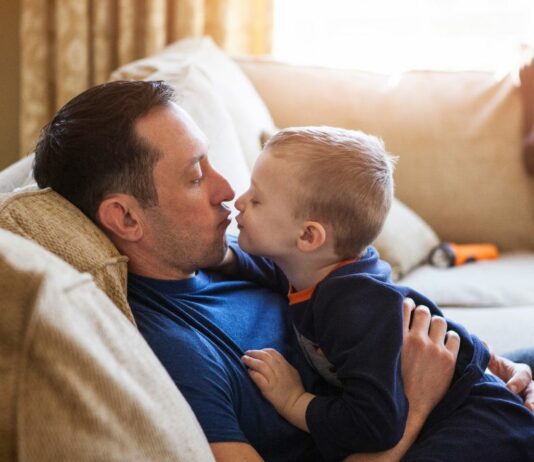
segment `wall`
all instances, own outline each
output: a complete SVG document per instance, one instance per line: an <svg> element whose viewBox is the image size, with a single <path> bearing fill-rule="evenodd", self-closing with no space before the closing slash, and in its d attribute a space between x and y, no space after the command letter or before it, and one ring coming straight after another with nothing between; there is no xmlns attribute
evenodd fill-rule
<svg viewBox="0 0 534 462"><path fill-rule="evenodd" d="M18 139L19 133L19 110L19 46L20 0L0 0L0 54L1 60L0 85L0 168L1 170L19 158L19 143Z"/></svg>

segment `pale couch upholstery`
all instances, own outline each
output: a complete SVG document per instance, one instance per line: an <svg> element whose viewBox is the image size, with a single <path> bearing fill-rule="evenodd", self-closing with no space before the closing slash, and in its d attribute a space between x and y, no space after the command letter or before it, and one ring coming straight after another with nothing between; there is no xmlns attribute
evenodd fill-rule
<svg viewBox="0 0 534 462"><path fill-rule="evenodd" d="M0 193L7 193L12 191L17 188L23 187L33 182L33 174L32 176L31 171L34 155L29 155L16 162L4 170L0 172Z"/></svg>
<svg viewBox="0 0 534 462"><path fill-rule="evenodd" d="M0 291L2 295L2 309L0 315L0 461L41 461L164 461L202 462L213 460L206 440L191 410L160 363L131 323L96 286L88 273L81 273L33 242L0 229Z"/></svg>
<svg viewBox="0 0 534 462"><path fill-rule="evenodd" d="M409 286L415 287L442 306L500 307L515 306L527 306L532 304L534 299L534 253L518 252L507 252L495 261L481 261L476 264L468 264L450 269L445 269L424 265L414 270L403 279L402 283ZM532 341L534 347L534 325L532 325L533 331Z"/></svg>

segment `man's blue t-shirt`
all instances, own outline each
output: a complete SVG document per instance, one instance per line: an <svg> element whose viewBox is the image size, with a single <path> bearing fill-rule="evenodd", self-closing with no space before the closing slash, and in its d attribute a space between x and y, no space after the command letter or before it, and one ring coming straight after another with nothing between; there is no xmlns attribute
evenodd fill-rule
<svg viewBox="0 0 534 462"><path fill-rule="evenodd" d="M193 409L206 435L209 442L245 442L251 444L266 461L289 462L322 460L310 436L294 427L278 415L270 403L266 401L250 378L240 358L246 350L270 347L278 350L299 370L306 389L317 392L326 391L326 385L309 367L300 350L286 317L287 300L278 293L248 281L230 279L217 273L199 270L194 277L183 280L169 281L157 280L130 274L128 282L128 299L140 331Z"/></svg>

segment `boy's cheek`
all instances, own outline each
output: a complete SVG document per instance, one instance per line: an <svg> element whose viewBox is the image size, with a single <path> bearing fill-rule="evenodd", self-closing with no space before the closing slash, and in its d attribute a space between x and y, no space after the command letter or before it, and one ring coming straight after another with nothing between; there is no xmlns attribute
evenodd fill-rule
<svg viewBox="0 0 534 462"><path fill-rule="evenodd" d="M248 245L247 240L244 234L245 234L243 230L241 230L239 235L238 238L238 243L241 249L247 252L248 252Z"/></svg>

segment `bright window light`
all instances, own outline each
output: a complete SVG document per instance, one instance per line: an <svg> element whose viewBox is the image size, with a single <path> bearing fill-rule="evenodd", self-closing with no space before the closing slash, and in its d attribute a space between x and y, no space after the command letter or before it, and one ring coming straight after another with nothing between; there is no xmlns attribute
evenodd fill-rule
<svg viewBox="0 0 534 462"><path fill-rule="evenodd" d="M364 69L386 72L395 72L409 69L476 70L502 71L517 65L525 49L534 44L534 1L530 0L275 0L273 43L273 53L276 58L292 62Z"/></svg>

